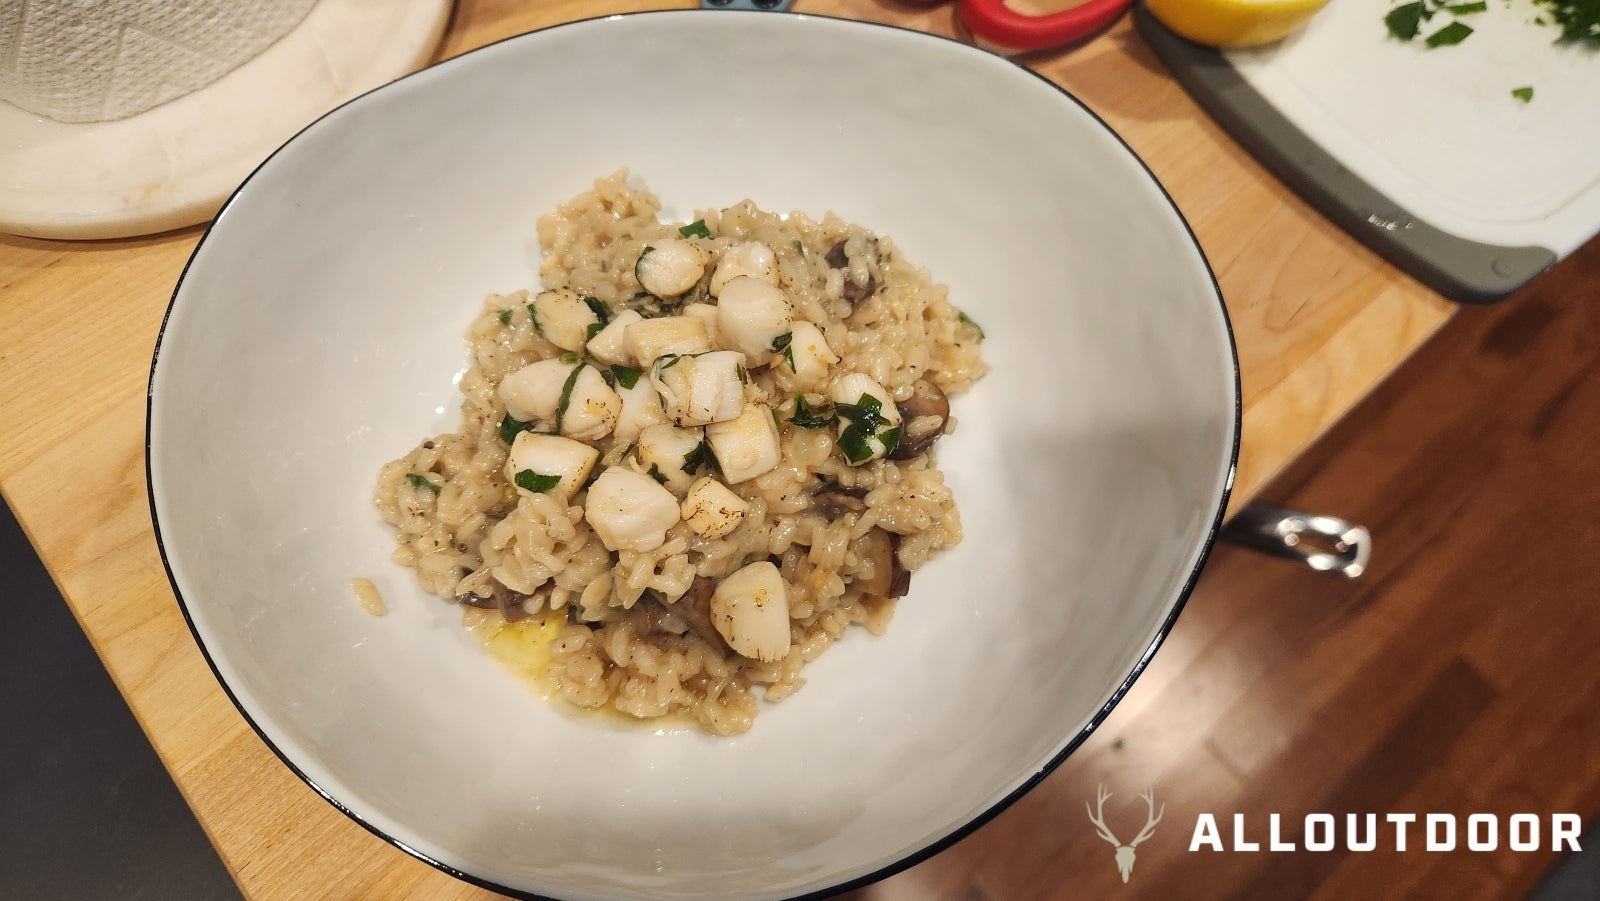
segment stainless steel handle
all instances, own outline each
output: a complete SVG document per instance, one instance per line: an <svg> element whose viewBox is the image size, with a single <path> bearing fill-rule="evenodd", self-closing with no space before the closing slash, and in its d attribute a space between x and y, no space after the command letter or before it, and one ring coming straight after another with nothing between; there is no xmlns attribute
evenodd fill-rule
<svg viewBox="0 0 1600 901"><path fill-rule="evenodd" d="M700 7L704 9L735 9L765 11L786 11L792 4L794 0L701 0Z"/></svg>
<svg viewBox="0 0 1600 901"><path fill-rule="evenodd" d="M1223 540L1275 556L1297 561L1314 570L1339 574L1352 579L1360 577L1367 569L1372 541L1367 528L1336 517L1287 509L1257 502L1245 506L1224 527L1219 537Z"/></svg>

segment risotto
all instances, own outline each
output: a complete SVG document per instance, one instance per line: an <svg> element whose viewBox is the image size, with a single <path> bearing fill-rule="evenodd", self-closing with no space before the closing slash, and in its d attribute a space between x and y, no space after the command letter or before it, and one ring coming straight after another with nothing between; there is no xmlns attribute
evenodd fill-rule
<svg viewBox="0 0 1600 901"><path fill-rule="evenodd" d="M983 332L887 238L829 216L766 213L746 201L682 225L658 222L659 201L619 172L538 220L543 292L490 295L468 330L471 360L459 384L464 397L460 429L430 438L381 469L375 498L398 540L394 560L414 569L423 589L464 606L468 625L489 630L489 648L530 668L549 692L581 708L607 708L642 719L685 713L709 732L727 735L750 729L761 697L776 703L803 686L802 669L855 623L881 634L917 568L962 537L957 507L934 458L934 443L953 428L947 395L965 390L987 370L978 351Z"/></svg>

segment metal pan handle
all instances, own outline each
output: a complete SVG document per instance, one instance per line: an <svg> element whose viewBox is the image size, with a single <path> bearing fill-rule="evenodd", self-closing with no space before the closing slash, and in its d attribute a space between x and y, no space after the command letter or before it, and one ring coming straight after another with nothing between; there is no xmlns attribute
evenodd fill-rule
<svg viewBox="0 0 1600 901"><path fill-rule="evenodd" d="M1367 570L1372 543L1369 531L1364 527L1333 516L1307 513L1258 502L1246 505L1224 527L1219 537L1223 540L1274 556L1296 561L1316 571L1336 573L1351 579L1360 577Z"/></svg>

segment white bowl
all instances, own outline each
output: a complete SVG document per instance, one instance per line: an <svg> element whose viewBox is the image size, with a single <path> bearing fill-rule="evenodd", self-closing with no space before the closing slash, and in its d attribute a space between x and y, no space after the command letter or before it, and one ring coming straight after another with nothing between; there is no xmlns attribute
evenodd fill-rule
<svg viewBox="0 0 1600 901"><path fill-rule="evenodd" d="M936 852L1013 801L1084 739L1127 689L1171 625L1208 552L1231 483L1238 431L1237 363L1219 291L1192 234L1159 184L1114 133L1069 95L1008 61L959 43L888 27L784 14L682 11L593 19L514 38L435 66L349 103L307 128L250 176L199 245L175 293L150 377L148 458L153 515L172 583L201 647L243 714L294 771L360 823L421 859L496 890L571 898L781 897L863 884ZM370 500L379 464L457 422L465 327L485 295L535 284L535 217L624 165L661 196L671 217L749 197L768 210L828 211L890 236L985 327L991 373L955 405L960 429L941 444L941 459L962 510L967 540L920 572L885 637L856 630L807 669L808 685L735 738L612 727L564 715L490 660L459 627L455 609L415 588ZM373 577L391 613L371 618L350 597L349 578Z"/></svg>

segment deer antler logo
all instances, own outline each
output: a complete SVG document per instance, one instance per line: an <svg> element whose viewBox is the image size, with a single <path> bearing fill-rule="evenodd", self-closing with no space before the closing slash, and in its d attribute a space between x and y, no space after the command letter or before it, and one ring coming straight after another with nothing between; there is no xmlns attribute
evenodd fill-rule
<svg viewBox="0 0 1600 901"><path fill-rule="evenodd" d="M1137 846L1149 838L1164 814L1164 803L1158 813L1153 798L1153 790L1148 788L1139 797L1145 801L1149 810L1146 824L1134 839L1125 845L1121 843L1106 825L1103 818L1103 803L1112 795L1100 784L1097 794L1097 802L1095 810L1088 815L1094 824L1100 837L1116 847L1115 858L1123 883L1128 882L1135 860Z"/></svg>

